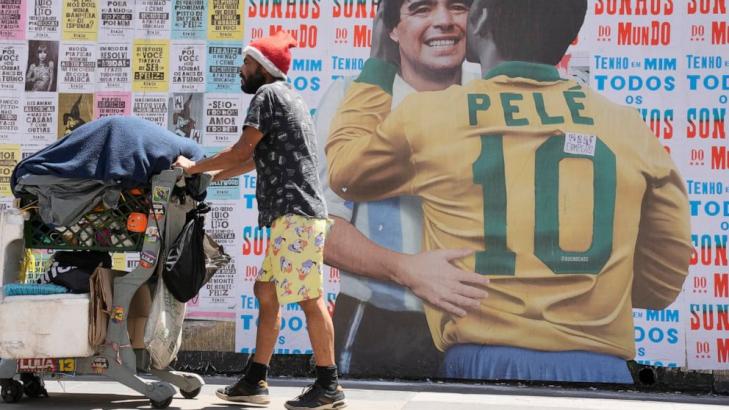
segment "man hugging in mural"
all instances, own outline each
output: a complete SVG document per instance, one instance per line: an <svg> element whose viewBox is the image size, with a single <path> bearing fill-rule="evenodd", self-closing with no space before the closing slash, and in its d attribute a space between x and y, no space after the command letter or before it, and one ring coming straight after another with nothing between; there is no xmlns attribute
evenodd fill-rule
<svg viewBox="0 0 729 410"><path fill-rule="evenodd" d="M486 293L476 286L487 284L487 278L473 272L462 271L451 264L449 260L469 255L471 250L443 250L421 251L422 233L422 213L420 199L414 196L395 197L378 201L352 203L343 199L329 188L326 161L320 161L319 171L329 212L335 221L326 244L325 262L342 269L340 293L337 298L334 319L337 359L340 371L351 376L381 376L393 374L429 376L437 373L440 362L439 353L432 342L423 311L421 299L456 315L465 315L468 307L478 304ZM389 109L394 109L406 96L416 92L440 90L478 78L477 70L464 68L467 18L471 0L444 0L430 1L400 0L381 0L374 23L371 56L366 63L367 72L386 70L393 73L387 86L393 93ZM331 121L354 80L338 79L321 99L315 119L322 159ZM356 116L368 116L371 112L359 111Z"/></svg>
<svg viewBox="0 0 729 410"><path fill-rule="evenodd" d="M332 191L350 201L371 201L413 194L422 200L424 249L428 250L466 248L477 252L454 261L459 268L487 276L487 295L463 317L426 303L425 311L435 348L445 353L441 375L451 378L539 380L632 383L625 361L635 358L632 308L663 309L675 300L687 274L691 249L688 202L683 182L674 163L634 109L619 106L577 82L560 78L555 67L582 26L587 8L586 0L474 0L468 16L468 60L480 63L483 78L441 91L419 93L404 99L390 114L393 98L390 86L395 70L370 70L368 65L350 88L333 122L326 150Z"/></svg>

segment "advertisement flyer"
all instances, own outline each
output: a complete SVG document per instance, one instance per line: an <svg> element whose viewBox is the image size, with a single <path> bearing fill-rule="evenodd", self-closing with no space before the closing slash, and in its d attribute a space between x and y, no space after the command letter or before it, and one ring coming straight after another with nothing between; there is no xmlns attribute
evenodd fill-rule
<svg viewBox="0 0 729 410"><path fill-rule="evenodd" d="M173 42L171 49L171 80L170 91L175 92L205 92L206 47L204 42Z"/></svg>
<svg viewBox="0 0 729 410"><path fill-rule="evenodd" d="M12 196L12 192L10 188L10 178L13 170L20 160L20 145L16 144L6 144L0 143L0 197L7 197Z"/></svg>
<svg viewBox="0 0 729 410"><path fill-rule="evenodd" d="M99 92L94 95L94 118L100 118L105 116L120 115L126 116L131 114L131 93L127 92Z"/></svg>
<svg viewBox="0 0 729 410"><path fill-rule="evenodd" d="M242 46L240 43L228 42L208 42L207 49L207 83L206 92L211 93L229 92L232 93L240 93L240 68L242 64Z"/></svg>
<svg viewBox="0 0 729 410"><path fill-rule="evenodd" d="M134 115L151 121L162 127L167 128L168 118L168 94L147 94L133 93L132 100L132 115Z"/></svg>
<svg viewBox="0 0 729 410"><path fill-rule="evenodd" d="M170 39L171 22L170 17L172 0L136 0L136 8L135 19L136 29L135 38L154 39Z"/></svg>
<svg viewBox="0 0 729 410"><path fill-rule="evenodd" d="M58 92L92 92L96 91L96 79L97 45L92 43L82 42L75 43L69 42L62 42L60 49L59 78Z"/></svg>
<svg viewBox="0 0 729 410"><path fill-rule="evenodd" d="M241 306L240 292L242 284L239 279L243 265L243 260L236 252L239 246L240 235L238 227L235 222L238 218L241 210L239 202L233 201L219 201L211 199L211 210L206 217L206 233L220 245L224 247L225 251L232 257L231 262L225 267L219 270L200 291L197 297L188 302L186 318L213 320L235 321Z"/></svg>
<svg viewBox="0 0 729 410"><path fill-rule="evenodd" d="M25 82L25 91L32 92L53 92L58 90L58 85L59 65L65 65L69 62L61 62L61 54L59 54L59 43L55 41L35 40L28 41L28 55ZM88 70L88 68L78 67L78 70Z"/></svg>
<svg viewBox="0 0 729 410"><path fill-rule="evenodd" d="M136 92L166 92L169 88L169 41L165 40L135 40L133 47L133 56L132 65L133 75L132 90Z"/></svg>
<svg viewBox="0 0 729 410"><path fill-rule="evenodd" d="M23 90L25 75L25 63L28 58L27 54L28 50L26 43L22 42L4 42L0 44L0 80L0 91L4 91L19 92ZM47 65L37 71L48 72L51 68ZM42 84L47 86L47 82Z"/></svg>
<svg viewBox="0 0 729 410"><path fill-rule="evenodd" d="M233 0L210 0L208 7L209 12L208 37L209 40L236 40L243 41L244 19L243 14L244 2Z"/></svg>
<svg viewBox="0 0 729 410"><path fill-rule="evenodd" d="M205 101L205 137L203 141L204 145L209 147L216 146L226 147L232 145L238 141L242 133L242 125L245 115L242 96L234 94L217 94L207 93Z"/></svg>
<svg viewBox="0 0 729 410"><path fill-rule="evenodd" d="M172 38L176 40L180 39L193 40L205 40L207 35L207 12L208 2L195 0L174 0L172 4Z"/></svg>
<svg viewBox="0 0 729 410"><path fill-rule="evenodd" d="M135 0L101 0L99 36L101 42L112 42L129 40L133 32L134 28L133 21Z"/></svg>
<svg viewBox="0 0 729 410"><path fill-rule="evenodd" d="M64 0L62 12L62 39L73 41L96 41L98 37L99 11L99 0Z"/></svg>
<svg viewBox="0 0 729 410"><path fill-rule="evenodd" d="M57 118L59 119L58 123L57 134L59 139L67 135L77 128L94 119L94 95L91 93L59 93L58 102L58 111Z"/></svg>
<svg viewBox="0 0 729 410"><path fill-rule="evenodd" d="M25 139L22 133L24 130L24 120L23 111L24 95L10 94L5 94L0 92L0 142L9 143L19 142Z"/></svg>
<svg viewBox="0 0 729 410"><path fill-rule="evenodd" d="M25 28L27 23L26 8L26 0L0 0L0 38L10 40L25 40Z"/></svg>
<svg viewBox="0 0 729 410"><path fill-rule="evenodd" d="M204 102L203 93L175 93L170 95L169 106L168 129L178 135L182 137L191 139L199 144L202 142L204 133L204 121L203 123Z"/></svg>
<svg viewBox="0 0 729 410"><path fill-rule="evenodd" d="M100 44L98 47L98 59L96 64L97 86L97 90L123 91L127 91L131 90L131 72L132 50L131 44L121 43L112 43L108 44Z"/></svg>
<svg viewBox="0 0 729 410"><path fill-rule="evenodd" d="M57 131L58 117L57 113L58 101L58 93L33 93L25 96L23 110L23 114L25 125L22 132L27 136L27 140L31 141L36 144L49 144L55 141L58 135Z"/></svg>
<svg viewBox="0 0 729 410"><path fill-rule="evenodd" d="M219 269L209 282L204 285L200 290L198 295L187 303L186 315L186 319L226 321L235 321L237 313L240 308L239 271L240 261L233 259L226 267Z"/></svg>
<svg viewBox="0 0 729 410"><path fill-rule="evenodd" d="M37 0L27 0L27 35L28 39L46 40L60 40L61 35L61 1Z"/></svg>

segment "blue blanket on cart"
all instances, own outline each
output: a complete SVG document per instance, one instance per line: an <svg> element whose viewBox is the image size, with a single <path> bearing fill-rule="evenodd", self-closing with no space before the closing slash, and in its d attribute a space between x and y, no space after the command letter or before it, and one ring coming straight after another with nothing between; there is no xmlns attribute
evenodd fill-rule
<svg viewBox="0 0 729 410"><path fill-rule="evenodd" d="M88 123L78 128L67 136L20 162L13 171L11 184L14 194L16 183L25 175L47 175L65 178L97 180L109 184L118 184L126 188L146 185L152 176L170 167L178 156L182 155L194 160L201 160L204 155L202 148L193 141L179 136L153 122L136 117L108 116Z"/></svg>

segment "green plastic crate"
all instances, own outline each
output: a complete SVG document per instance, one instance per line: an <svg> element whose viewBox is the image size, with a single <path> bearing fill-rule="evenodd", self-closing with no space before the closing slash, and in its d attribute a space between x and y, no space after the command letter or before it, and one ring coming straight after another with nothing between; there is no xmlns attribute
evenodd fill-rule
<svg viewBox="0 0 729 410"><path fill-rule="evenodd" d="M125 190L120 198L117 209L105 209L101 211L92 211L83 216L76 224L66 227L54 227L46 225L41 218L38 212L31 211L30 219L25 222L24 230L26 247L33 249L86 250L91 250L115 252L133 252L142 250L144 238L144 233L131 232L127 230L127 217L134 212L139 212L148 215L151 203L147 195L134 189L135 194ZM23 203L29 204L34 198L23 198Z"/></svg>

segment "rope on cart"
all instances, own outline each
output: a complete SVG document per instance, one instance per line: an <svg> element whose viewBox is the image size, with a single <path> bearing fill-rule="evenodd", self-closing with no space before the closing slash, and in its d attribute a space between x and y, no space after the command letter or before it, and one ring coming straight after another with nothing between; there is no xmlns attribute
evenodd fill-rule
<svg viewBox="0 0 729 410"><path fill-rule="evenodd" d="M36 204L38 204L38 200L34 200L22 208L19 208L20 211L26 211L32 209L40 209L40 207Z"/></svg>

